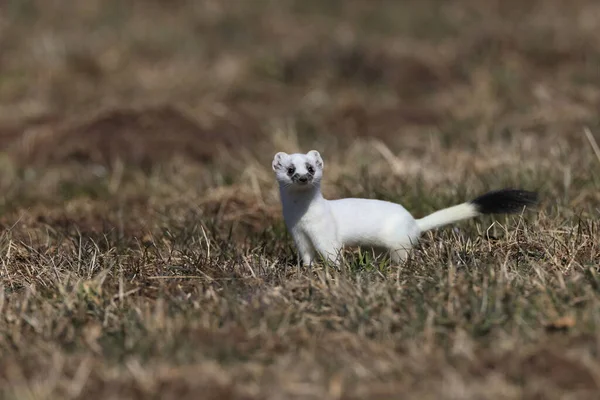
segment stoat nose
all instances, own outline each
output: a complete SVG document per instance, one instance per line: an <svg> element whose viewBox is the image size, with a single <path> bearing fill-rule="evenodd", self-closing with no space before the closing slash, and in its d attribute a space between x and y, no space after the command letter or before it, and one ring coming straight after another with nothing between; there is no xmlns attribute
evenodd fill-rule
<svg viewBox="0 0 600 400"><path fill-rule="evenodd" d="M300 176L298 180L303 183L309 182L308 181L308 177L306 176Z"/></svg>

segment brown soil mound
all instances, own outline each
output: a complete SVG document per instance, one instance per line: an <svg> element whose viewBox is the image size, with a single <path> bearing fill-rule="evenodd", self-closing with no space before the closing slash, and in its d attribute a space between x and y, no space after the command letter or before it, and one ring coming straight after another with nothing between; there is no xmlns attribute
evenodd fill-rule
<svg viewBox="0 0 600 400"><path fill-rule="evenodd" d="M392 142L396 139L401 128L412 125L415 126L428 125L433 126L441 122L443 117L440 113L426 107L403 105L391 108L376 110L371 110L362 105L356 104L351 104L338 109L326 122L328 129L332 132L339 135L350 135L356 137L375 137L388 142Z"/></svg>
<svg viewBox="0 0 600 400"><path fill-rule="evenodd" d="M23 135L12 147L10 153L18 158L19 162L41 165L62 164L70 161L110 165L118 159L128 165L137 165L145 167L176 157L180 157L205 162L213 160L221 148L235 149L250 141L255 141L259 136L260 127L251 119L242 115L228 116L213 123L209 126L203 126L174 107L166 106L144 109L117 109L104 112L82 123L63 127L50 126L38 127L33 133Z"/></svg>

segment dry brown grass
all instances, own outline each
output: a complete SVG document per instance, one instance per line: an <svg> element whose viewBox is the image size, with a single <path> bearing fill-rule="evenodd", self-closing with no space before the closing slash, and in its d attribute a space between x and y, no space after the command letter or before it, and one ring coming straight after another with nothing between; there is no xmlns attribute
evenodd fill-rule
<svg viewBox="0 0 600 400"><path fill-rule="evenodd" d="M600 385L600 163L590 142L600 142L600 7L595 0L521 2L516 0L322 1L121 1L53 2L31 0L5 2L0 8L0 182L0 397L9 399L120 398L289 399L572 399L597 398ZM540 209L519 216L478 219L426 235L404 268L396 269L353 251L340 271L298 268L292 243L285 232L270 162L275 151L307 151L312 147L320 150L326 162L325 195L374 197L401 202L418 217L503 185L540 191Z"/></svg>

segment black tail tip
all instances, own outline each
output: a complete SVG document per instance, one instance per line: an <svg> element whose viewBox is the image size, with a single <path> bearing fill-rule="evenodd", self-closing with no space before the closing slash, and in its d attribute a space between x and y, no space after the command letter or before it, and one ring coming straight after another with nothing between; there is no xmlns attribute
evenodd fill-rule
<svg viewBox="0 0 600 400"><path fill-rule="evenodd" d="M492 191L484 194L469 202L476 207L478 212L482 214L505 214L521 212L524 207L537 205L538 201L538 195L536 192L514 189L500 189L502 190Z"/></svg>

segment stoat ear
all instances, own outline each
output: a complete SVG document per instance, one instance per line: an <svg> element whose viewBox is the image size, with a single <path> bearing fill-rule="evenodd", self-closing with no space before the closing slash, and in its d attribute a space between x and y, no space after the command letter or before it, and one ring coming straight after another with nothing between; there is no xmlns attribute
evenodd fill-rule
<svg viewBox="0 0 600 400"><path fill-rule="evenodd" d="M312 150L308 152L307 155L308 156L315 160L317 166L322 169L324 165L323 160L320 154L317 150Z"/></svg>
<svg viewBox="0 0 600 400"><path fill-rule="evenodd" d="M272 169L275 171L281 169L285 160L288 156L288 154L284 152L280 152L276 153L272 162Z"/></svg>

